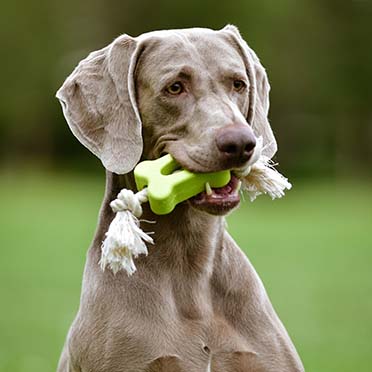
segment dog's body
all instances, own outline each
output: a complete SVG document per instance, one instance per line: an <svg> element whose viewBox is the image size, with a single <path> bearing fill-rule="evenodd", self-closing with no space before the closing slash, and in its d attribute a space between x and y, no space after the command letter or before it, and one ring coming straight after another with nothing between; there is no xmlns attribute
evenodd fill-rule
<svg viewBox="0 0 372 372"><path fill-rule="evenodd" d="M248 146L252 141L245 121L256 112L256 120L269 109L252 105L254 83L241 53L239 36L235 28L230 27L218 32L197 29L151 34L135 43L128 36L120 42L121 53L129 53L131 61L116 70L114 53L117 43L90 56L89 64L79 66L66 83L58 97L65 103L65 114L73 131L83 143L101 158L107 169L106 193L101 210L97 232L87 258L79 312L70 330L59 366L58 372L182 372L304 371L300 360L285 330L273 309L261 282L248 260L225 230L224 213L236 206L234 197L219 204L203 201L181 203L169 216L154 216L148 207L144 208L144 220L156 220L156 225L142 227L155 233L155 246L149 246L149 256L136 259L137 271L132 277L121 271L115 275L109 270L101 271L99 264L102 241L114 214L108 205L122 188L135 189L131 171L138 159L138 152L145 158L156 158L163 152L170 152L185 168L201 172L239 168L249 161ZM107 113L111 84L103 85L104 96L97 98L98 92L86 94L85 90L99 83L108 69L111 81L121 74L133 74L133 81L114 88L119 101L110 105L125 110L125 115L112 109ZM114 130L119 131L120 125L111 126L113 120L105 121L105 117L126 117L131 115L133 121L142 121L143 146L138 151L138 128L124 129L127 135L118 137L108 148L107 141ZM226 89L226 80L218 78L223 64L212 64L206 48L222 49L229 68L233 67L234 91ZM236 135L225 127L243 128L238 137L246 138L244 145L246 153L233 154L220 149L220 143ZM120 140L132 143L123 156ZM165 70L159 79L154 79L154 68ZM89 109L84 112L88 102L93 102L98 114ZM168 76L172 72L170 66L177 68L176 81ZM245 92L237 82L242 80L248 88ZM112 64L101 68L102 58ZM96 119L97 127L87 129ZM87 69L95 81L87 79ZM164 93L163 85L173 87ZM129 108L135 100L136 109ZM268 138L271 132L261 133ZM99 133L103 126L105 134Z"/></svg>

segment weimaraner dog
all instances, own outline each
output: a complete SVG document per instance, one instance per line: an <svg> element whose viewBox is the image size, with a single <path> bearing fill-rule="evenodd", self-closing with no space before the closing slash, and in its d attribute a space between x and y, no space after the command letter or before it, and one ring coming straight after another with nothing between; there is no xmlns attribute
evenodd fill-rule
<svg viewBox="0 0 372 372"><path fill-rule="evenodd" d="M156 216L145 203L143 219L157 221L154 225L140 224L145 231L154 230L155 246L148 245L149 255L136 258L137 271L129 277L123 270L115 274L108 268L103 272L99 265L102 241L114 215L109 205L122 188L135 190L132 168L142 159L154 159L169 152L183 168L197 172L241 169L249 161L256 143L255 128L261 128L261 135L268 146L273 136L267 119L269 87L265 71L254 53L242 39L236 27L227 26L219 31L198 28L151 32L135 38L125 35L119 37L106 47L92 53L78 65L57 93L70 128L80 142L100 158L107 171L105 194L93 243L88 252L83 281L80 308L68 334L58 368L58 372L193 372L304 371L302 363L284 327L273 309L262 283L250 262L226 231L224 216L239 204L235 175L227 187L197 196L180 204L168 215Z"/></svg>

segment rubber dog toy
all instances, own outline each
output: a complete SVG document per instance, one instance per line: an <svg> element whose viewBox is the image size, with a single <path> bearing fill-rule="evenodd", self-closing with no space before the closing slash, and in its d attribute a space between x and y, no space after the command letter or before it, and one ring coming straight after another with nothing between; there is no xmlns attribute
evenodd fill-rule
<svg viewBox="0 0 372 372"><path fill-rule="evenodd" d="M170 213L176 205L198 194L206 189L206 184L213 188L218 188L227 185L231 177L229 170L209 173L191 173L190 171L180 168L179 164L174 160L170 154L168 154L156 160L147 160L138 164L134 170L134 176L138 191L148 187L148 197L151 209L155 214L162 215Z"/></svg>
<svg viewBox="0 0 372 372"><path fill-rule="evenodd" d="M156 160L140 162L134 170L134 175L137 187L139 191L135 193L129 189L122 189L117 196L110 204L111 208L115 215L106 233L102 246L102 251L100 263L102 270L108 265L114 273L124 268L128 275L132 275L137 270L133 259L142 254L148 255L147 244L155 244L149 232L145 233L141 228L142 204L149 201L152 211L157 215L170 213L177 204L203 191L211 191L211 187L217 188L225 186L230 180L231 176L229 170L212 173L199 173L195 174L179 167L176 161L169 154ZM269 158L262 154L262 139L258 138L257 145L257 156L253 156L254 162L243 171L235 170L236 176L243 181L243 188L248 194L252 201L260 194L268 194L272 199L283 197L285 189L290 189L291 185L286 178L274 169L274 165Z"/></svg>

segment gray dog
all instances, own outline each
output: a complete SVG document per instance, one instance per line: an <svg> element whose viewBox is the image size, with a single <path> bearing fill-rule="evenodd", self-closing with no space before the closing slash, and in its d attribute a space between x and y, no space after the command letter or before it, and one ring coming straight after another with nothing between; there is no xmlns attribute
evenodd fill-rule
<svg viewBox="0 0 372 372"><path fill-rule="evenodd" d="M254 52L246 45L235 26L227 26L219 31L199 28L152 32L133 38L123 34L107 47L92 53L77 66L57 94L72 132L90 150L99 157L107 170L106 189L95 237L87 256L79 311L70 329L58 368L58 372L186 372L303 371L302 364L286 331L273 309L262 283L249 261L226 231L223 216L239 204L238 182L233 170L244 168L252 156L258 134L262 135L265 146L275 153L276 145L267 119L269 87L265 71ZM185 168L194 172L207 172L231 169L233 175L230 184L223 189L201 194L181 204L169 215L155 217L145 204L143 218L157 222L149 228L155 232L155 246L149 246L149 256L136 259L137 272L131 276L120 270L115 276L109 268L102 272L99 266L102 242L113 216L109 204L122 188L135 190L132 169L142 159L154 159L168 152ZM143 230L149 230L143 221Z"/></svg>

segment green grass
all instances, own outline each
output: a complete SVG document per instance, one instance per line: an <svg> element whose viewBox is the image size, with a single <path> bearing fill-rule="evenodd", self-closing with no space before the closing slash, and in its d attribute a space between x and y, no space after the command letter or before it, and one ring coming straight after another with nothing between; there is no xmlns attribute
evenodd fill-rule
<svg viewBox="0 0 372 372"><path fill-rule="evenodd" d="M329 182L299 182L284 199L272 202L266 197L261 197L254 203L247 202L229 218L229 230L250 258L264 282L273 304L295 343L308 371L324 372L369 371L372 363L371 347L372 323L372 183L364 182L352 184ZM52 175L43 173L15 175L2 172L1 177L0 194L0 372L49 372L54 370L69 326L78 307L82 273L86 251L94 232L98 210L103 192L103 177Z"/></svg>

